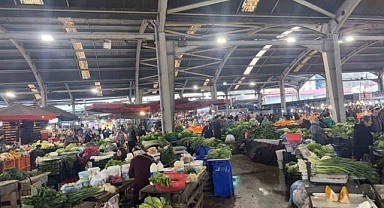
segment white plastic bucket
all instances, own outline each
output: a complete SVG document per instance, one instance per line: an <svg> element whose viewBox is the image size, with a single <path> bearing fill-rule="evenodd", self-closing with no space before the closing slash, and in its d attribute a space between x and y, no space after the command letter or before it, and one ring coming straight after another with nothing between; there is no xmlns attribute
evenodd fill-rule
<svg viewBox="0 0 384 208"><path fill-rule="evenodd" d="M283 170L283 161L281 160L276 161L278 162L279 169L282 170Z"/></svg>
<svg viewBox="0 0 384 208"><path fill-rule="evenodd" d="M278 161L282 161L283 159L283 152L287 151L285 150L278 150L276 151L275 151L277 158Z"/></svg>

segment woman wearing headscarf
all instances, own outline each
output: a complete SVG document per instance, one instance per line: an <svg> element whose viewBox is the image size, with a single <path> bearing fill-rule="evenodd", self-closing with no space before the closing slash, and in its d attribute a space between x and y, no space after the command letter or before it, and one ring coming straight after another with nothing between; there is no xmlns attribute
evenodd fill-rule
<svg viewBox="0 0 384 208"><path fill-rule="evenodd" d="M319 120L317 119L315 119L311 121L311 125L309 129L309 130L313 137L313 140L317 143L324 145L328 144L327 143L327 140L325 136L325 131L324 129L320 127Z"/></svg>
<svg viewBox="0 0 384 208"><path fill-rule="evenodd" d="M115 160L125 161L125 160L127 156L127 152L123 147L119 147L121 148L118 148L116 155L114 157Z"/></svg>

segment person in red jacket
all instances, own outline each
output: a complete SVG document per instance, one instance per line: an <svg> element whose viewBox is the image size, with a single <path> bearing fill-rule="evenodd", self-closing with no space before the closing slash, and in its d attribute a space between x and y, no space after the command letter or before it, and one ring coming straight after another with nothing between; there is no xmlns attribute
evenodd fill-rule
<svg viewBox="0 0 384 208"><path fill-rule="evenodd" d="M150 168L151 164L155 162L153 157L146 154L145 154L134 157L131 161L129 172L129 177L134 179L133 192L133 196L135 205L139 205L142 201L139 200L139 191L143 188L149 184L150 172Z"/></svg>

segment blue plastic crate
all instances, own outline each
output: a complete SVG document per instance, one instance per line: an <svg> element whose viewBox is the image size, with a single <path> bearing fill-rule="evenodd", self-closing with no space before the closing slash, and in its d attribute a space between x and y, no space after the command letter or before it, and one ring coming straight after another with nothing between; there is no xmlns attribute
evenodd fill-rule
<svg viewBox="0 0 384 208"><path fill-rule="evenodd" d="M196 154L200 156L201 155L205 155L203 156L207 155L210 149L209 147L201 147L197 150Z"/></svg>
<svg viewBox="0 0 384 208"><path fill-rule="evenodd" d="M229 159L224 159L226 160L212 160L212 165L215 166L230 165L232 164L230 163Z"/></svg>
<svg viewBox="0 0 384 208"><path fill-rule="evenodd" d="M232 197L234 194L234 190L232 174L232 169L231 165L214 165L213 168L213 174L214 192L215 196L222 197Z"/></svg>
<svg viewBox="0 0 384 208"><path fill-rule="evenodd" d="M177 138L168 138L167 141L169 142L173 142L177 141Z"/></svg>
<svg viewBox="0 0 384 208"><path fill-rule="evenodd" d="M352 156L352 146L346 146L334 145L333 143L332 147L333 146L337 156L343 158L351 158Z"/></svg>

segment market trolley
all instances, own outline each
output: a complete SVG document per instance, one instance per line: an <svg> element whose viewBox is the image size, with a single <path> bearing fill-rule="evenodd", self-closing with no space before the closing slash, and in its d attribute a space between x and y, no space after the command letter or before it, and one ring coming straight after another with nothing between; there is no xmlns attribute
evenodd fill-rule
<svg viewBox="0 0 384 208"><path fill-rule="evenodd" d="M187 183L184 189L180 191L174 192L169 193L170 195L171 204L173 208L189 208L187 207L201 208L203 207L204 191L204 185L209 173L205 170L200 174L199 174L198 178L196 182ZM154 187L156 186L148 185L140 190L139 197L140 200L144 199L147 195L156 196L163 194L164 193L159 191Z"/></svg>

